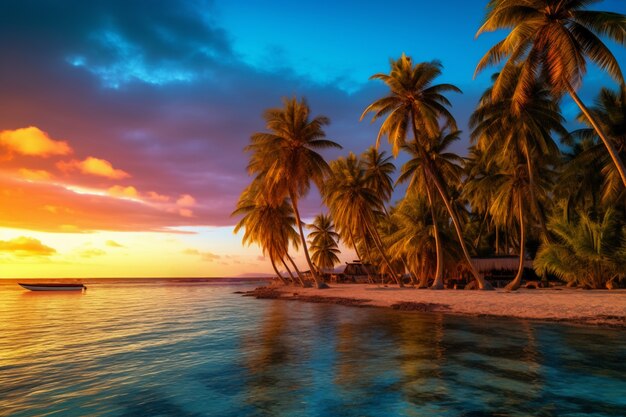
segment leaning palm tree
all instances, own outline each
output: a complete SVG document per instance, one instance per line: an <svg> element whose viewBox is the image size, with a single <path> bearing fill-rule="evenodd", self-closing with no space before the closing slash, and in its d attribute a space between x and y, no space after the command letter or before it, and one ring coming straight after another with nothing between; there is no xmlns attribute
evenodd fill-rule
<svg viewBox="0 0 626 417"><path fill-rule="evenodd" d="M571 285L583 285L595 288L611 287L614 282L624 278L626 274L626 227L622 217L616 210L608 209L604 215L597 219L592 219L587 213L580 211L571 216L566 204L561 203L561 213L557 212L550 222L551 229L557 237L556 242L545 242L541 247L534 261L535 270L539 273L545 272L554 274Z"/></svg>
<svg viewBox="0 0 626 417"><path fill-rule="evenodd" d="M310 232L308 236L311 250L311 258L318 271L331 269L340 261L337 255L340 253L337 242L339 238L339 234L334 231L335 227L329 215L323 214L319 214L314 219L313 223L308 225Z"/></svg>
<svg viewBox="0 0 626 417"><path fill-rule="evenodd" d="M432 185L432 180L426 167L427 162L423 161L418 142L411 142L402 147L412 158L404 164L397 182L401 183L409 181L409 191L427 196L430 208L436 252L436 267L432 289L444 289L443 274L443 248L440 236L438 209L440 205L439 200L435 198L436 191ZM426 138L423 141L426 148L426 154L441 176L447 184L459 184L462 172L461 164L462 158L451 152L447 152L447 148L455 141L459 139L460 131L449 132L444 128L436 137Z"/></svg>
<svg viewBox="0 0 626 417"><path fill-rule="evenodd" d="M468 267L481 289L491 289L490 284L483 279L474 266L465 242L457 210L452 203L447 187L436 167L427 156L426 145L422 142L423 138L434 138L440 131L440 123L444 122L444 127L456 130L456 122L448 108L451 104L443 93L450 92L461 92L456 86L449 84L434 84L435 79L442 73L442 65L437 61L414 64L410 58L403 54L399 59L391 62L391 70L389 74L379 73L370 78L383 81L390 88L390 94L369 105L362 114L361 120L369 113L374 113L372 121L385 117L378 134L376 144L380 143L380 138L386 135L392 146L393 155L397 156L402 146L406 144L407 132L411 128L417 149L425 163L425 168L435 188L441 197L451 218Z"/></svg>
<svg viewBox="0 0 626 417"><path fill-rule="evenodd" d="M306 260L318 288L326 287L316 272L308 251L298 204L299 200L307 194L313 181L320 189L329 171L329 165L317 151L328 148L342 148L335 142L327 139L323 127L329 123L329 119L322 116L311 118L309 107L304 99L299 102L296 98L288 99L284 98L282 108L272 108L265 111L264 116L267 131L253 134L251 138L251 144L245 149L252 154L248 169L250 173L256 175L262 183L262 187L270 200L275 202L290 197Z"/></svg>
<svg viewBox="0 0 626 417"><path fill-rule="evenodd" d="M623 14L586 10L587 6L599 0L489 0L486 17L476 36L488 32L504 29L511 29L510 33L487 52L477 65L476 74L490 65L496 65L507 59L494 86L494 97L499 98L517 64L522 64L520 77L516 84L514 99L518 113L530 96L530 92L538 73L550 84L554 96L559 97L567 93L572 97L601 139L618 171L622 182L626 187L626 169L613 144L602 127L580 99L576 93L586 72L586 59L590 60L609 73L620 85L624 85L624 78L617 60L599 37L610 38L622 45L626 45L626 18Z"/></svg>
<svg viewBox="0 0 626 417"><path fill-rule="evenodd" d="M244 215L234 227L234 233L238 233L243 227L244 233L242 240L245 245L257 244L261 247L263 254L269 257L273 268L280 280L284 281L276 266L276 262L282 262L291 276L290 270L284 262L285 257L291 259L288 253L289 246L293 245L297 250L298 242L298 233L294 230L295 222L294 212L290 203L285 199L278 205L272 203L263 196L258 187L259 182L254 182L242 192L236 208L231 215ZM305 286L299 274L300 283Z"/></svg>
<svg viewBox="0 0 626 417"><path fill-rule="evenodd" d="M626 88L615 91L602 87L593 107L588 110L613 143L621 159L626 158ZM589 159L597 160L601 167L601 171L604 177L604 183L602 189L602 199L604 203L614 203L622 199L625 189L620 179L619 174L615 166L606 155L601 154L602 143L598 143L594 146L591 146L581 154L579 162L587 164ZM572 137L583 141L588 140L596 142L597 137L589 118L584 114L580 114L578 119L590 127L572 132Z"/></svg>
<svg viewBox="0 0 626 417"><path fill-rule="evenodd" d="M350 153L347 158L342 157L330 163L332 175L326 181L322 190L324 203L329 207L339 233L344 236L351 234L359 233L365 242L370 237L397 283L402 287L402 282L398 277L384 248L376 226L376 220L382 211L383 203L380 195L368 185L368 180L363 165L354 154Z"/></svg>

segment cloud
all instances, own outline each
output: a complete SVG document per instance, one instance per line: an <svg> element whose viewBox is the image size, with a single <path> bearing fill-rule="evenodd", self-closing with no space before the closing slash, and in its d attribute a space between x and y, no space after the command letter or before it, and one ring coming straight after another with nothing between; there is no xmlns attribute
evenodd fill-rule
<svg viewBox="0 0 626 417"><path fill-rule="evenodd" d="M116 185L109 188L107 191L110 195L115 196L135 198L138 197L139 194L136 188L132 186L123 187L123 186Z"/></svg>
<svg viewBox="0 0 626 417"><path fill-rule="evenodd" d="M192 206L196 205L196 201L194 197L188 194L182 194L176 202L177 205L183 207L192 207Z"/></svg>
<svg viewBox="0 0 626 417"><path fill-rule="evenodd" d="M121 248L125 247L125 246L115 241L111 240L107 240L105 243L107 246L117 248Z"/></svg>
<svg viewBox="0 0 626 417"><path fill-rule="evenodd" d="M170 196L162 195L154 191L150 191L145 195L150 199L159 202L167 202L170 200Z"/></svg>
<svg viewBox="0 0 626 417"><path fill-rule="evenodd" d="M183 251L184 254L198 256L203 260L208 262L212 262L221 259L221 256L212 253L207 251L204 252L197 249L194 249L190 248L192 249L187 249Z"/></svg>
<svg viewBox="0 0 626 417"><path fill-rule="evenodd" d="M190 218L194 217L193 211L189 209L179 209L178 211L179 215L183 217Z"/></svg>
<svg viewBox="0 0 626 417"><path fill-rule="evenodd" d="M79 256L83 258L91 258L106 255L106 252L100 249L85 249L78 252Z"/></svg>
<svg viewBox="0 0 626 417"><path fill-rule="evenodd" d="M113 168L112 164L106 160L93 157L90 156L81 161L76 160L68 161L62 161L57 164L57 167L64 172L69 172L77 170L86 175L91 175L113 179L121 179L130 177L130 174L122 170Z"/></svg>
<svg viewBox="0 0 626 417"><path fill-rule="evenodd" d="M18 173L21 177L28 180L37 181L43 181L48 180L52 178L52 174L46 170L42 170L21 168Z"/></svg>
<svg viewBox="0 0 626 417"><path fill-rule="evenodd" d="M12 130L6 130L0 131L0 149L4 149L9 155L13 153L30 156L48 157L54 155L65 155L70 154L72 150L66 141L52 140L47 133L34 126Z"/></svg>
<svg viewBox="0 0 626 417"><path fill-rule="evenodd" d="M56 253L55 249L45 245L37 239L21 236L12 240L4 241L0 240L0 252L8 252L20 257L39 256L50 256Z"/></svg>

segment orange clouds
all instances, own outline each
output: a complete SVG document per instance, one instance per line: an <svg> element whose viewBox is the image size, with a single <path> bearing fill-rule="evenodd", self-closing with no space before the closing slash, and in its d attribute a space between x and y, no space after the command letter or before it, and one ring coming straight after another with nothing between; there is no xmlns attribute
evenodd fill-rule
<svg viewBox="0 0 626 417"><path fill-rule="evenodd" d="M91 156L82 161L74 160L68 162L62 161L57 164L57 167L64 172L70 172L77 170L84 174L98 176L113 179L121 179L130 177L130 174L122 170L113 168L112 164L106 160L93 157Z"/></svg>
<svg viewBox="0 0 626 417"><path fill-rule="evenodd" d="M139 194L136 188L132 186L130 186L124 187L116 185L116 186L111 187L107 190L109 194L113 196L124 197L136 198L140 195Z"/></svg>
<svg viewBox="0 0 626 417"><path fill-rule="evenodd" d="M6 130L0 131L0 147L11 157L13 153L30 156L48 157L54 155L67 155L73 152L70 146L64 141L52 140L47 133L42 131L36 127L30 126L30 127L11 130Z"/></svg>
<svg viewBox="0 0 626 417"><path fill-rule="evenodd" d="M196 201L194 197L188 194L184 194L180 196L180 197L176 202L177 205L183 207L190 207L195 205Z"/></svg>
<svg viewBox="0 0 626 417"><path fill-rule="evenodd" d="M203 252L196 249L187 249L183 251L184 254L191 255L199 256L202 260L209 262L212 262L220 259L222 257L220 256L212 253L207 251L208 252Z"/></svg>
<svg viewBox="0 0 626 417"><path fill-rule="evenodd" d="M22 168L17 171L21 177L28 180L37 181L43 181L48 180L52 178L52 174L45 170L35 170Z"/></svg>
<svg viewBox="0 0 626 417"><path fill-rule="evenodd" d="M55 254L56 250L43 244L37 239L21 236L12 240L4 241L0 240L0 252L7 252L20 257L39 256L49 256Z"/></svg>

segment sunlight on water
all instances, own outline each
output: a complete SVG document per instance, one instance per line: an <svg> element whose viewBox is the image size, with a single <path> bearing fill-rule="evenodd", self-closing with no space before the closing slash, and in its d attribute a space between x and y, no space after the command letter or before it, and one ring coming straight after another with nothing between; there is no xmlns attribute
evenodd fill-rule
<svg viewBox="0 0 626 417"><path fill-rule="evenodd" d="M91 285L86 293L31 293L14 285L0 284L0 416L416 416L622 416L626 406L626 342L622 330L557 325L514 320L477 319L270 300L255 300L232 293L247 288L241 285L113 284Z"/></svg>

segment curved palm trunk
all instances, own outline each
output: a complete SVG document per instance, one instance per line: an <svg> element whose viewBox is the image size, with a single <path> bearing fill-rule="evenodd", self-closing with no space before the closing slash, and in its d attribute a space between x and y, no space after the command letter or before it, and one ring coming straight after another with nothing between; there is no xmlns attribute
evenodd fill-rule
<svg viewBox="0 0 626 417"><path fill-rule="evenodd" d="M369 231L372 236L375 245L381 254L391 273L399 287L404 287L401 279L399 279L391 263L382 246L382 242L380 242L379 237L376 231L372 229L371 225L368 224L368 222L364 222L365 226Z"/></svg>
<svg viewBox="0 0 626 417"><path fill-rule="evenodd" d="M480 275L471 261L471 257L470 255L463 237L463 233L456 212L456 210L452 205L448 195L447 191L439 177L436 174L436 170L432 166L432 162L421 145L418 141L418 134L415 123L413 123L413 128L415 140L418 145L420 155L425 162L425 167L433 180L434 184L444 203L452 221L467 264L473 276L476 280L480 289L485 290L492 290L493 288L489 282L488 282Z"/></svg>
<svg viewBox="0 0 626 417"><path fill-rule="evenodd" d="M533 168L530 155L527 149L525 149L525 155L529 178L530 188L530 194L531 200L538 214L540 223L541 229L546 241L551 242L551 240L548 229L546 223L545 212L541 208L537 199L536 198L534 190L534 177Z"/></svg>
<svg viewBox="0 0 626 417"><path fill-rule="evenodd" d="M272 258L270 258L272 266L279 279L284 285L288 285L287 281L284 278L280 273L277 268L275 262Z"/></svg>
<svg viewBox="0 0 626 417"><path fill-rule="evenodd" d="M426 185L428 199L430 204L430 208L434 231L434 235L436 246L436 269L434 281L431 287L433 289L443 289L444 287L442 266L442 262L443 256L438 224L432 196L432 192L429 186Z"/></svg>
<svg viewBox="0 0 626 417"><path fill-rule="evenodd" d="M520 253L518 270L515 278L504 289L512 291L519 289L521 285L523 273L524 264L525 248L525 230L524 223L523 208L521 202L521 198L518 197L518 201L519 211L518 213L520 226Z"/></svg>
<svg viewBox="0 0 626 417"><path fill-rule="evenodd" d="M373 259L371 253L371 249L368 242L367 235L368 234L366 228L364 224L362 224L362 228L363 240L365 246L366 254L367 257L369 262L372 263ZM381 276L381 284L384 284L384 277L382 273Z"/></svg>
<svg viewBox="0 0 626 417"><path fill-rule="evenodd" d="M352 245L353 245L355 252L360 263L364 265L363 259L359 253L354 237L353 231L350 228L349 233L350 237ZM370 273L369 268L365 268L366 272L368 276L368 282L373 283L374 283L374 281Z"/></svg>
<svg viewBox="0 0 626 417"><path fill-rule="evenodd" d="M568 83L567 88L568 92L573 99L587 118L607 149L611 158L617 169L624 186L626 187L626 170L622 161L613 145L606 136L601 128L597 123L587 108L578 96L572 87Z"/></svg>
<svg viewBox="0 0 626 417"><path fill-rule="evenodd" d="M279 260L282 262L285 269L291 278L291 283L294 285L296 285L296 277L293 276L293 274L285 262L285 260L283 259ZM304 287L304 282L302 282L302 280L298 274L298 280L300 281L300 285Z"/></svg>
<svg viewBox="0 0 626 417"><path fill-rule="evenodd" d="M290 191L290 197L294 211L296 222L298 227L301 240L303 247L304 254L312 276L315 282L316 288L320 289L328 287L319 277L311 260L308 251L306 239L304 233L302 224L297 204L297 199L294 192Z"/></svg>
<svg viewBox="0 0 626 417"><path fill-rule="evenodd" d="M282 263L285 269L288 273L290 277L292 285L296 285L296 279L291 271L288 267L284 260L285 259L281 259L281 263Z"/></svg>
<svg viewBox="0 0 626 417"><path fill-rule="evenodd" d="M300 283L302 287L306 287L306 283L303 277L301 272L299 270L292 257L288 254L287 253L287 257L294 268L298 277Z"/></svg>

